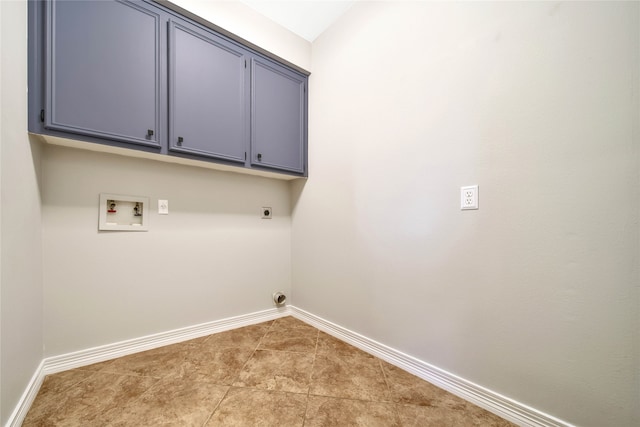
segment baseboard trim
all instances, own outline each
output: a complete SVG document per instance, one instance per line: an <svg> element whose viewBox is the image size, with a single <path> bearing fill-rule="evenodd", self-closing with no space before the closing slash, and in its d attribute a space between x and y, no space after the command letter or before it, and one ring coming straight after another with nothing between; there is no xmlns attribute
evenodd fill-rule
<svg viewBox="0 0 640 427"><path fill-rule="evenodd" d="M6 427L20 427L38 392L46 375L52 374L124 356L143 351L245 326L259 323L291 315L319 329L390 363L520 426L533 427L575 427L568 423L459 377L453 374L328 321L294 306L287 306L214 321L79 351L47 358L41 362L12 414L6 423Z"/></svg>
<svg viewBox="0 0 640 427"><path fill-rule="evenodd" d="M520 426L533 427L575 427L568 423L478 385L432 365L328 321L294 306L289 306L290 314L295 317L325 332L419 377L468 401Z"/></svg>
<svg viewBox="0 0 640 427"><path fill-rule="evenodd" d="M17 405L13 412L10 416L6 424L7 427L20 427L27 413L36 397L39 390L43 382L44 378L43 370L44 360L40 362L40 363L28 384Z"/></svg>
<svg viewBox="0 0 640 427"><path fill-rule="evenodd" d="M287 308L275 308L243 315L237 316L164 332L119 342L43 359L33 376L14 411L5 426L14 427L19 427L22 423L38 392L46 375L57 373L132 354L209 335L215 333L272 320L289 315L291 311Z"/></svg>
<svg viewBox="0 0 640 427"><path fill-rule="evenodd" d="M43 371L46 375L68 370L132 354L209 335L216 333L271 320L288 315L290 310L284 308L274 308L248 314L223 319L128 340L53 357L45 358Z"/></svg>

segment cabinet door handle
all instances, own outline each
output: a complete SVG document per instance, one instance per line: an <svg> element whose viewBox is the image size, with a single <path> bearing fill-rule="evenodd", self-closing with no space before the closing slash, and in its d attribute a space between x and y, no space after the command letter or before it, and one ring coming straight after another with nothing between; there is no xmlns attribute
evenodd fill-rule
<svg viewBox="0 0 640 427"><path fill-rule="evenodd" d="M178 138L177 144L178 146L182 146L182 144L184 140L184 138L180 136Z"/></svg>
<svg viewBox="0 0 640 427"><path fill-rule="evenodd" d="M258 153L257 156L257 160L260 161L262 160L262 154Z"/></svg>
<svg viewBox="0 0 640 427"><path fill-rule="evenodd" d="M147 132L147 137L152 137L154 135L154 131L150 129L148 129Z"/></svg>

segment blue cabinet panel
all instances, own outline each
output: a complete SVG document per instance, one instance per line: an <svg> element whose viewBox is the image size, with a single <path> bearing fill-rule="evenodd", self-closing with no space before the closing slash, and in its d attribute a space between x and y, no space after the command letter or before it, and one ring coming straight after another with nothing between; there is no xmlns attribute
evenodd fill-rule
<svg viewBox="0 0 640 427"><path fill-rule="evenodd" d="M140 144L157 146L161 134L159 106L160 88L160 14L145 8L143 3L136 4L122 1L56 1L47 3L47 20L48 54L46 59L47 73L45 89L46 105L45 128Z"/></svg>
<svg viewBox="0 0 640 427"><path fill-rule="evenodd" d="M307 72L166 1L142 0L34 0L28 2L29 36L29 132L133 149L153 153L299 176L307 176Z"/></svg>
<svg viewBox="0 0 640 427"><path fill-rule="evenodd" d="M305 169L306 115L306 77L270 61L256 58L252 62L252 89L251 164L294 172L303 173Z"/></svg>
<svg viewBox="0 0 640 427"><path fill-rule="evenodd" d="M222 38L212 33L190 25L173 21L170 24L169 92L170 96L169 108L170 120L170 150L244 163L248 130L248 94L246 62L246 51Z"/></svg>

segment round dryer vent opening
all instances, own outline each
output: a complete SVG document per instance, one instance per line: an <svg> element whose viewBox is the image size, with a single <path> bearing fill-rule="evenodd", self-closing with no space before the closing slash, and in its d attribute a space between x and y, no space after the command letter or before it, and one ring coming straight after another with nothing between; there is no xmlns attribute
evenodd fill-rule
<svg viewBox="0 0 640 427"><path fill-rule="evenodd" d="M280 306L284 305L286 301L286 296L281 292L277 292L273 294L273 301L275 305Z"/></svg>

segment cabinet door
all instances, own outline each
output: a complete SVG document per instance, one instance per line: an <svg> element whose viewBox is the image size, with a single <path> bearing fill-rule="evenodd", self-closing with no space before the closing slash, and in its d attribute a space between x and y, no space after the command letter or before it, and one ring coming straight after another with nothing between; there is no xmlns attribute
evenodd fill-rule
<svg viewBox="0 0 640 427"><path fill-rule="evenodd" d="M47 55L45 128L144 145L158 147L160 128L159 100L160 96L160 16L156 11L143 3L123 1L59 1L47 2L47 30L48 34Z"/></svg>
<svg viewBox="0 0 640 427"><path fill-rule="evenodd" d="M304 158L306 147L306 108L305 95L306 77L296 73L284 67L263 59L253 59L252 64L252 93L251 164L285 170L304 174L305 165Z"/></svg>
<svg viewBox="0 0 640 427"><path fill-rule="evenodd" d="M172 21L170 25L170 56L169 60L170 108L170 139L169 150L230 161L244 163L247 143L248 125L248 102L247 98L245 50L212 33L190 25Z"/></svg>

